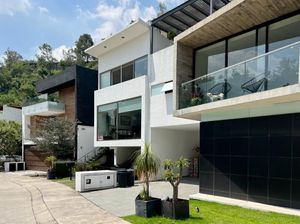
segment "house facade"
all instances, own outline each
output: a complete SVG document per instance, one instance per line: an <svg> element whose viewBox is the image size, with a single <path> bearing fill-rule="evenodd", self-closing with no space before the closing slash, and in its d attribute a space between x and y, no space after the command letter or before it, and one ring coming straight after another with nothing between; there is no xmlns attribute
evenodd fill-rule
<svg viewBox="0 0 300 224"><path fill-rule="evenodd" d="M28 103L28 105L22 108L22 139L23 159L26 163L26 168L33 170L47 170L44 160L46 155L37 149L32 139L34 137L37 130L42 127L43 122L47 119L53 117L62 117L67 119L76 125L76 133L75 142L76 152L75 159L80 160L87 154L94 150L93 141L94 129L93 125L94 121L93 105L94 101L94 92L97 88L97 71L79 66L72 66L61 73L39 81L36 85L37 92L41 94L38 98L33 101Z"/></svg>
<svg viewBox="0 0 300 224"><path fill-rule="evenodd" d="M198 130L199 122L175 117L172 114L173 104L174 48L173 41L168 39L157 29L152 29L150 25L141 20L137 20L118 33L89 48L86 52L99 59L98 68L99 78L98 89L95 93L94 122L95 131L94 136L94 143L95 147L108 147L114 151L114 165L118 167L132 167L133 160L135 155L143 150L145 143L151 144L152 150L159 156L161 160L168 159L178 159L181 155L191 159L194 155L193 148L199 144L199 135Z"/></svg>
<svg viewBox="0 0 300 224"><path fill-rule="evenodd" d="M194 25L178 33L174 42L175 53L174 78L173 112L175 117L200 121L200 160L199 164L200 180L200 193L258 202L268 204L300 209L300 84L299 62L300 48L300 2L296 0L277 1L273 0L233 0L217 11L198 22ZM196 1L188 1L190 5Z"/></svg>

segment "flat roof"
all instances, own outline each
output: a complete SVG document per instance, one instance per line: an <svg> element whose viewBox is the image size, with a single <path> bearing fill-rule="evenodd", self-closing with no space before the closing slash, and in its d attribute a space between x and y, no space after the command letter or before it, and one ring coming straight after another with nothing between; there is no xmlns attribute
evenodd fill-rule
<svg viewBox="0 0 300 224"><path fill-rule="evenodd" d="M178 34L182 32L204 19L230 2L232 0L189 0L171 10L165 13L153 20L152 19L151 25L163 31L168 32L173 32ZM212 3L212 9L211 6L211 1Z"/></svg>
<svg viewBox="0 0 300 224"><path fill-rule="evenodd" d="M150 25L147 24L147 23L140 19L138 19L138 20L130 24L124 29L117 33L109 37L97 44L96 44L85 50L86 53L97 58L117 47L139 36L148 31L149 31Z"/></svg>
<svg viewBox="0 0 300 224"><path fill-rule="evenodd" d="M95 70L91 69L81 66L77 65L73 65L73 66L66 68L65 70L58 74L54 75L51 76L41 80L36 83L36 88L37 92L42 94L45 93L52 93L58 91L63 88L69 86L75 85L75 81L78 73L80 74L84 74L92 72L95 72Z"/></svg>

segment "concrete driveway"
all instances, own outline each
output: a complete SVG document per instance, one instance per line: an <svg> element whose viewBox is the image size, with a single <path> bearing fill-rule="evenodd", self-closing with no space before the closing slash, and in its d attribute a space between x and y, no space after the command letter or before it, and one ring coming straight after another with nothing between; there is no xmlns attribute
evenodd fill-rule
<svg viewBox="0 0 300 224"><path fill-rule="evenodd" d="M116 188L82 193L80 194L100 207L111 213L120 217L135 214L135 199L137 195L141 192L142 188L142 184L138 184L133 187L127 188ZM179 186L179 197L181 198L188 199L190 195L194 194L199 193L199 183L198 179L192 178L185 178ZM151 196L158 197L164 199L168 197L172 198L172 189L171 185L167 182L163 181L159 181L155 182L150 182L150 190Z"/></svg>
<svg viewBox="0 0 300 224"><path fill-rule="evenodd" d="M67 186L44 179L46 178L21 176L20 174L4 173L0 173L0 224L25 224L44 223L67 224L84 223L91 224L96 223L115 224L128 223L113 215L98 207Z"/></svg>

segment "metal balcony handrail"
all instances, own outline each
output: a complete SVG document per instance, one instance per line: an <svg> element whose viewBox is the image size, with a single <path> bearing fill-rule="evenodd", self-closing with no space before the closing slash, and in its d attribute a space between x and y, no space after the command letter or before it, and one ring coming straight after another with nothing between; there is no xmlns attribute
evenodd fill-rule
<svg viewBox="0 0 300 224"><path fill-rule="evenodd" d="M269 55L285 49L294 47L295 46L299 44L300 44L300 41L297 41L297 42L290 44L280 48L274 50L261 55L259 55L250 59L248 59L246 60L235 64L218 70L207 74L203 76L198 77L192 80L187 81L181 84L181 87L183 87L188 84L194 82L198 80L201 80L213 75L222 71L224 71L237 66L240 65L244 64L248 62L253 61L257 59L265 57Z"/></svg>

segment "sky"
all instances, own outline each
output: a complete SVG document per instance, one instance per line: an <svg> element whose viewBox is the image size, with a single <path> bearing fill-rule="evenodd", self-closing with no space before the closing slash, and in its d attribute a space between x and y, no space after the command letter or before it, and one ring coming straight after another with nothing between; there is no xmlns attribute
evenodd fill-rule
<svg viewBox="0 0 300 224"><path fill-rule="evenodd" d="M44 43L50 44L53 49L53 56L60 60L63 55L63 51L73 47L75 42L81 34L86 33L91 34L94 41L96 43L127 26L133 20L140 18L147 22L156 17L158 9L159 2L163 2L169 11L186 0L0 0L0 25L1 29L0 38L0 61L2 61L4 53L8 48L16 51L22 55L24 59L33 59L38 51L38 47Z"/></svg>

